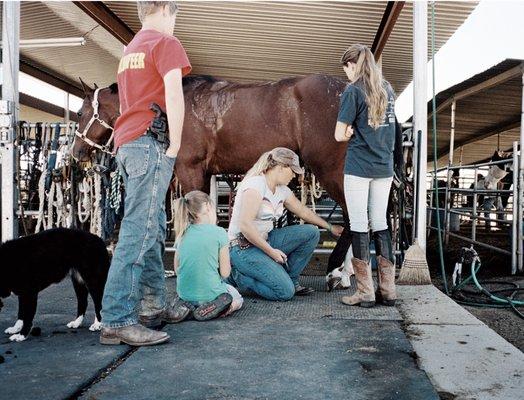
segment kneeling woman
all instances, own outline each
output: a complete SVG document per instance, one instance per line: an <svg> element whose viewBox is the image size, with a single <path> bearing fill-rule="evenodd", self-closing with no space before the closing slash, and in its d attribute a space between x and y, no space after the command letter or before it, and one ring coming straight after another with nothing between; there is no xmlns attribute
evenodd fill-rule
<svg viewBox="0 0 524 400"><path fill-rule="evenodd" d="M230 251L232 266L232 277L236 285L242 290L248 289L269 300L285 301L291 299L295 294L302 295L312 293L313 289L300 286L299 281L300 274L307 265L319 240L319 232L317 226L325 228L335 235L340 236L343 228L329 224L300 202L287 186L296 174L303 174L304 170L300 167L298 155L286 148L276 148L271 151L263 154L257 162L248 172L238 188L229 229ZM274 229L274 223L283 215L284 207L309 224L288 226L280 229Z"/></svg>

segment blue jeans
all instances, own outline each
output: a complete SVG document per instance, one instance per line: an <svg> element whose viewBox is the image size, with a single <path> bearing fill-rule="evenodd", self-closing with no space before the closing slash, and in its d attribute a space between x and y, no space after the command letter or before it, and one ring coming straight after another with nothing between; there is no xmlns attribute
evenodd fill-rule
<svg viewBox="0 0 524 400"><path fill-rule="evenodd" d="M236 246L230 249L230 253L232 264L232 278L240 290L250 290L269 300L284 301L291 299L294 295L300 274L308 264L319 241L319 231L316 226L304 224L306 225L295 225L273 230L269 234L268 241L271 246L284 252L288 257L288 263L284 266L276 262L255 245L243 250Z"/></svg>
<svg viewBox="0 0 524 400"><path fill-rule="evenodd" d="M165 198L173 172L175 159L166 156L162 147L154 138L143 136L130 143L122 145L118 150L116 158L125 183L125 202L124 217L121 224L118 243L115 249L105 287L102 305L102 322L105 327L123 327L138 323L138 311L141 298L153 312L159 312L164 308L166 300L165 275L162 259L166 230Z"/></svg>

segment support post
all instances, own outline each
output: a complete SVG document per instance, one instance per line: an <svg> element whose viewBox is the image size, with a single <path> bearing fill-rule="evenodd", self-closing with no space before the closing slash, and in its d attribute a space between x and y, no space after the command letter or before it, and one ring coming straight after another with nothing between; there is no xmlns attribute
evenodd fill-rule
<svg viewBox="0 0 524 400"><path fill-rule="evenodd" d="M418 191L416 208L417 210L417 228L416 237L421 248L425 251L426 247L427 193L426 177L427 173L427 64L427 57L428 53L427 44L428 37L427 2L423 1L413 2L413 80L414 102L414 130L415 138L418 142L418 132L421 131L420 142L415 144L418 146L420 159L416 164L419 168L417 175L417 183L416 190Z"/></svg>
<svg viewBox="0 0 524 400"><path fill-rule="evenodd" d="M524 70L522 76L522 91L521 114L520 141L519 168L518 174L519 178L518 192L518 268L519 272L523 272L523 212L524 178Z"/></svg>
<svg viewBox="0 0 524 400"><path fill-rule="evenodd" d="M476 241L476 234L477 212L478 212L477 205L478 198L477 194L478 184L477 178L478 172L478 167L475 167L474 172L474 184L473 203L473 207L471 219L472 223L472 227L471 236L472 240Z"/></svg>
<svg viewBox="0 0 524 400"><path fill-rule="evenodd" d="M217 184L217 180L215 175L212 175L210 181L210 197L216 207L218 207L218 203Z"/></svg>
<svg viewBox="0 0 524 400"><path fill-rule="evenodd" d="M19 101L18 83L19 63L20 2L16 1L5 1L1 3L3 8L2 25L2 66L3 78L2 97L0 115L1 120L0 127L1 182L1 242L17 237L17 222L15 212L16 201L15 192L15 164L16 160L14 142L18 117Z"/></svg>
<svg viewBox="0 0 524 400"><path fill-rule="evenodd" d="M66 125L69 124L70 120L70 96L69 98L70 94L68 92L64 92L64 122Z"/></svg>
<svg viewBox="0 0 524 400"><path fill-rule="evenodd" d="M518 142L514 140L513 145L513 183L512 218L512 222L511 226L512 230L511 251L512 255L511 258L512 274L514 275L517 270L518 256L517 258L518 246L517 236L518 218L518 205L520 202L518 199L518 174L514 172L518 170L519 166L518 147Z"/></svg>
<svg viewBox="0 0 524 400"><path fill-rule="evenodd" d="M449 153L448 166L445 199L445 245L448 245L449 241L450 222L451 214L450 210L453 208L452 194L451 196L449 189L452 182L453 170L449 169L453 166L454 152L455 121L456 103L457 101L453 100L451 108L451 125L450 134Z"/></svg>

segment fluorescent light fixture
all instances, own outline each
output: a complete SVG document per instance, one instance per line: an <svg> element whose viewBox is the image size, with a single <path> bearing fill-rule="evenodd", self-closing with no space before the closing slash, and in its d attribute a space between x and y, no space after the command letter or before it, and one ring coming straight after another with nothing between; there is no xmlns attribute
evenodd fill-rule
<svg viewBox="0 0 524 400"><path fill-rule="evenodd" d="M56 38L40 39L36 39L20 40L19 45L20 48L33 48L56 47L81 46L85 45L86 41L84 37L71 37L69 38Z"/></svg>

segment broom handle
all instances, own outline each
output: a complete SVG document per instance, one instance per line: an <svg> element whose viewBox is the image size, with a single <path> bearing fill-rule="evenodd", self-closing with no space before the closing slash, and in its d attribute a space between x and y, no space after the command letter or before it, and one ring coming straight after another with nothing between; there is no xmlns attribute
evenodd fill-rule
<svg viewBox="0 0 524 400"><path fill-rule="evenodd" d="M414 211L413 215L415 218L413 225L414 230L413 237L415 242L418 238L417 239L418 223L418 213L421 212L417 209L418 203L419 190L418 183L419 185L420 162L420 146L422 130L418 130L417 135L417 165L416 172L414 178L416 178L414 188L415 188L414 201L414 208L413 206Z"/></svg>

